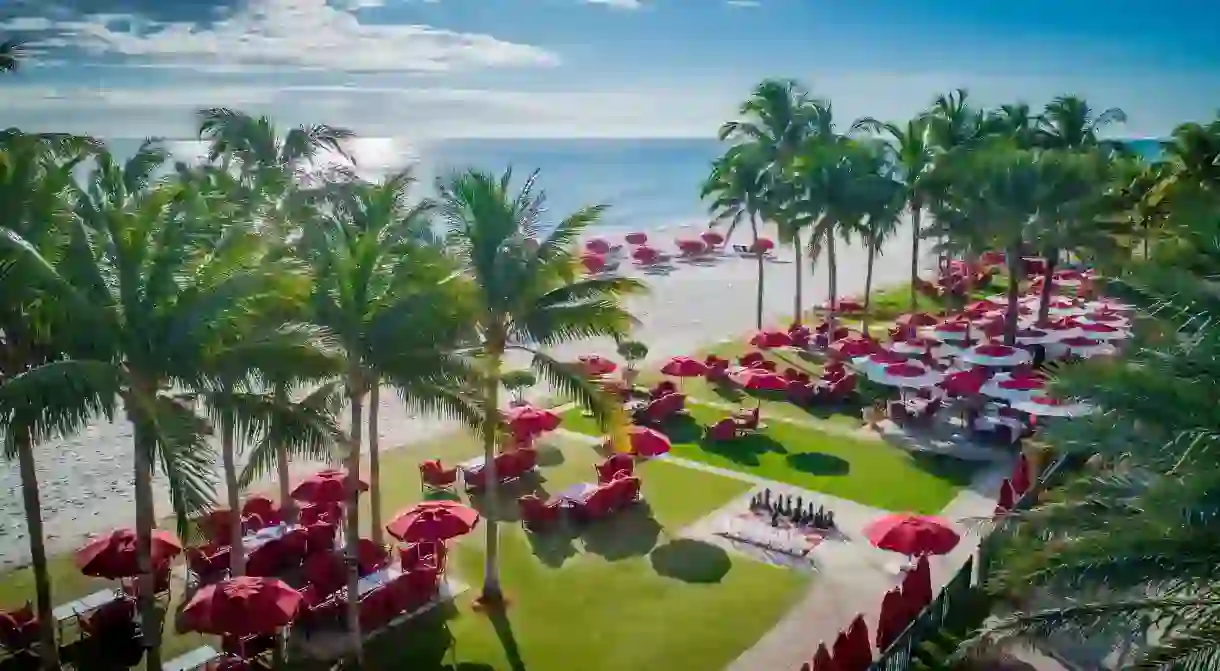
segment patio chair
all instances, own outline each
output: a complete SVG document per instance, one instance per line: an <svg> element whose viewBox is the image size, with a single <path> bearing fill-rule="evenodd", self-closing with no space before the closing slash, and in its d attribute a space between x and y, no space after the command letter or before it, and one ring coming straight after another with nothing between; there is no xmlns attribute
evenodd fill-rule
<svg viewBox="0 0 1220 671"><path fill-rule="evenodd" d="M737 436L737 425L731 418L724 418L707 428L705 434L708 439L719 442L724 442L734 440Z"/></svg>
<svg viewBox="0 0 1220 671"><path fill-rule="evenodd" d="M263 496L257 495L251 497L243 504L242 511L243 517L249 515L258 515L262 520L265 526L273 526L278 524L283 520L279 509L270 498Z"/></svg>
<svg viewBox="0 0 1220 671"><path fill-rule="evenodd" d="M316 522L305 527L307 539L307 554L313 554L323 552L332 552L335 548L338 528L337 524L322 522Z"/></svg>
<svg viewBox="0 0 1220 671"><path fill-rule="evenodd" d="M232 525L239 522L236 516L230 510L218 510L213 512L200 522L200 528L207 540L217 546L228 546L231 541L231 535Z"/></svg>
<svg viewBox="0 0 1220 671"><path fill-rule="evenodd" d="M392 594L386 585L377 587L360 597L358 609L361 631L365 634L379 630L387 624L390 619L395 615Z"/></svg>
<svg viewBox="0 0 1220 671"><path fill-rule="evenodd" d="M597 482L599 485L611 481L618 472L625 471L628 475L632 475L634 471L634 461L629 454L615 453L601 463L595 465L595 470L597 474Z"/></svg>
<svg viewBox="0 0 1220 671"><path fill-rule="evenodd" d="M814 393L814 387L812 384L795 380L790 380L787 385L786 392L787 399L794 404L800 406L807 405L813 397Z"/></svg>
<svg viewBox="0 0 1220 671"><path fill-rule="evenodd" d="M756 431L760 423L760 408L757 407L745 413L744 418L733 418L736 428L740 431Z"/></svg>
<svg viewBox="0 0 1220 671"><path fill-rule="evenodd" d="M221 637L221 647L223 652L247 663L252 660L273 650L278 643L276 635L256 635L242 636L226 635Z"/></svg>
<svg viewBox="0 0 1220 671"><path fill-rule="evenodd" d="M537 469L538 453L537 449L530 447L517 449L517 467L521 476Z"/></svg>
<svg viewBox="0 0 1220 671"><path fill-rule="evenodd" d="M337 503L316 504L314 503L305 503L299 507L297 520L298 524L307 527L319 522L332 522L337 523L341 517L341 509Z"/></svg>
<svg viewBox="0 0 1220 671"><path fill-rule="evenodd" d="M22 608L9 612L0 612L0 647L14 655L31 652L39 638L38 627L38 621L31 603L27 602Z"/></svg>
<svg viewBox="0 0 1220 671"><path fill-rule="evenodd" d="M209 544L203 546L187 548L185 552L188 569L188 582L195 584L204 585L219 581L227 576L229 565L230 550L229 546L219 547Z"/></svg>
<svg viewBox="0 0 1220 671"><path fill-rule="evenodd" d="M676 384L669 380L663 380L656 385L656 386L649 390L650 400L656 400L676 392L677 390Z"/></svg>
<svg viewBox="0 0 1220 671"><path fill-rule="evenodd" d="M134 598L121 598L101 606L95 611L80 619L79 626L84 637L102 639L118 639L132 636L135 632L136 603Z"/></svg>
<svg viewBox="0 0 1220 671"><path fill-rule="evenodd" d="M738 363L743 367L756 367L766 359L760 352L754 351L740 357L739 356Z"/></svg>
<svg viewBox="0 0 1220 671"><path fill-rule="evenodd" d="M483 490L486 486L486 471L482 468L475 470L463 470L462 475L463 483L467 493L471 493Z"/></svg>
<svg viewBox="0 0 1220 671"><path fill-rule="evenodd" d="M548 502L533 494L528 494L518 498L518 508L523 527L528 531L537 531L558 523L560 510L558 501Z"/></svg>
<svg viewBox="0 0 1220 671"><path fill-rule="evenodd" d="M620 510L638 502L640 498L641 480L635 476L629 476L624 474L612 483L610 488L613 494L611 498L615 509Z"/></svg>
<svg viewBox="0 0 1220 671"><path fill-rule="evenodd" d="M334 552L309 554L302 563L302 576L307 584L313 585L321 598L326 599L343 587L346 583L347 576L342 557Z"/></svg>
<svg viewBox="0 0 1220 671"><path fill-rule="evenodd" d="M457 474L457 468L445 469L439 458L419 463L419 471L421 478L421 490L442 491L448 491L456 488Z"/></svg>
<svg viewBox="0 0 1220 671"><path fill-rule="evenodd" d="M357 556L359 568L359 573L361 577L377 572L389 565L389 553L385 546L379 545L369 538L360 538L357 542Z"/></svg>
<svg viewBox="0 0 1220 671"><path fill-rule="evenodd" d="M153 567L153 595L155 599L169 594L171 583L171 562L167 560ZM121 588L124 593L134 598L138 595L142 582L138 577L123 582Z"/></svg>
<svg viewBox="0 0 1220 671"><path fill-rule="evenodd" d="M251 551L246 559L246 565L245 570L247 575L258 577L274 577L285 567L286 563L283 541L282 539L273 539Z"/></svg>
<svg viewBox="0 0 1220 671"><path fill-rule="evenodd" d="M436 598L440 585L440 574L435 571L425 569L407 573L400 577L404 585L401 589L403 593L402 600L405 612L413 612L423 607ZM394 604L398 604L397 598Z"/></svg>

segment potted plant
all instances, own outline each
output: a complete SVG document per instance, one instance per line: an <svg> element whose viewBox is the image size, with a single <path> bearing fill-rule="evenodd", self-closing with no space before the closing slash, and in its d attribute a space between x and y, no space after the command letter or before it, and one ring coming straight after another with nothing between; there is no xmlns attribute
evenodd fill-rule
<svg viewBox="0 0 1220 671"><path fill-rule="evenodd" d="M523 369L521 370L514 370L506 372L501 375L501 382L503 386L512 396L511 406L519 406L527 404L524 398L525 391L537 384L537 376L530 370Z"/></svg>
<svg viewBox="0 0 1220 671"><path fill-rule="evenodd" d="M639 372L636 365L647 357L649 350L647 346L642 342L631 340L625 340L618 343L617 353L626 361L627 365L622 374L623 380L628 387L634 387L635 381L638 376Z"/></svg>

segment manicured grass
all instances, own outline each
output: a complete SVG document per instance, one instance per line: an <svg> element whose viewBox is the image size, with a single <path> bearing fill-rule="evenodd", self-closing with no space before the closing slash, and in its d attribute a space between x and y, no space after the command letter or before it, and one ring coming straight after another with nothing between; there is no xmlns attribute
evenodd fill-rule
<svg viewBox="0 0 1220 671"><path fill-rule="evenodd" d="M880 440L857 438L780 421L767 422L763 413L765 430L730 442L717 443L704 438L705 427L726 416L724 411L693 404L688 406L689 416L669 423L663 429L674 443L672 455L791 484L888 510L931 514L940 511L969 480L977 467L973 464L948 457L914 454ZM564 414L564 427L570 430L598 434L597 426L570 410Z"/></svg>
<svg viewBox="0 0 1220 671"><path fill-rule="evenodd" d="M381 636L369 647L368 662L373 669L530 669L538 671L569 669L577 662L583 669L682 668L693 662L701 668L721 668L756 641L801 595L809 576L729 556L711 545L676 538L677 531L747 491L748 484L659 461L640 466L645 503L608 520L579 530L527 535L517 521L515 497L530 490L550 495L571 484L595 479L593 464L603 458L592 446L561 437L545 439L540 451L540 477L505 488L495 521L487 519L488 507L476 497L471 503L485 512L479 529L459 542L451 556L455 577L473 586L453 604ZM440 457L450 465L481 452L472 437L458 434L382 455L383 507L387 523L396 510L421 500L417 463L423 458ZM473 611L471 604L481 581L487 523L498 525L501 541L501 576L511 602L506 618L491 618ZM80 577L67 554L52 559L53 590L57 604L79 597L110 583ZM34 597L28 570L0 574L0 607L16 605ZM175 634L171 620L165 627L163 657L167 660L206 642L218 648L219 641L204 636ZM178 607L183 585L175 580L171 613ZM368 529L367 496L361 518Z"/></svg>

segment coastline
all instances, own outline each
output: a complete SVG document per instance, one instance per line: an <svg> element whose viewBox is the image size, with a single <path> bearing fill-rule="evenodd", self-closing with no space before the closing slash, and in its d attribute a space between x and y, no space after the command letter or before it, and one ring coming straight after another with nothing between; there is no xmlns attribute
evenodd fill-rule
<svg viewBox="0 0 1220 671"><path fill-rule="evenodd" d="M41 446L36 455L48 554L72 551L91 534L132 524L131 428L125 421L92 424L75 437ZM707 265L676 263L668 274L647 274L625 261L619 271L648 282L650 293L629 299L630 310L641 321L633 336L650 346L647 364L681 354L751 330L754 326L756 265L753 260L726 255ZM461 429L452 421L407 413L392 392L383 394L379 418L379 435L383 451L411 449L428 440ZM13 494L0 500L0 572L28 565L29 552L16 463L0 463L0 486ZM795 280L791 250L780 248L774 261L765 262L764 322L785 325L792 319ZM903 225L875 262L874 291L907 280L910 260L909 222ZM844 295L862 293L865 273L865 253L860 247L844 245L839 251L839 294ZM804 309L828 298L824 263L812 273L803 268ZM585 353L597 353L617 358L610 340L592 340L566 344L551 351L560 358L572 358ZM698 234L702 227L693 225L645 229L654 247L673 252L673 238ZM169 509L163 477L154 480L157 510L163 513ZM616 227L592 232L618 243L628 230ZM317 469L321 464L295 461L291 469L294 477ZM273 480L257 482L251 490L274 490ZM535 389L535 396L544 396L547 390ZM737 235L735 242L744 242L747 236Z"/></svg>

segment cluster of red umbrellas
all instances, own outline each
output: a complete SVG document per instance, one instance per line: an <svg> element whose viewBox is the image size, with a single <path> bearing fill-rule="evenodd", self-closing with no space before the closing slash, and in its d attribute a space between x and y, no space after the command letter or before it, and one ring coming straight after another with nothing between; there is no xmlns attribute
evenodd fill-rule
<svg viewBox="0 0 1220 671"><path fill-rule="evenodd" d="M761 330L752 335L749 341L750 344L760 349L767 349L781 347L791 346L793 342L791 335L787 332L775 329Z"/></svg>
<svg viewBox="0 0 1220 671"><path fill-rule="evenodd" d="M74 554L74 562L84 575L109 579L131 578L140 574L137 549L137 533L131 529L119 529L91 539ZM182 552L181 542L171 532L153 529L151 541L151 557L153 566L165 565Z"/></svg>

